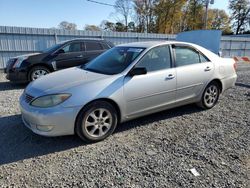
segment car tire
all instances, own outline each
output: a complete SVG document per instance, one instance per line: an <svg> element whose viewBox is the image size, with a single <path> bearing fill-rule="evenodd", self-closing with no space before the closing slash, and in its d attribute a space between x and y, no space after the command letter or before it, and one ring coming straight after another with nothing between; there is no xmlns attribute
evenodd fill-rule
<svg viewBox="0 0 250 188"><path fill-rule="evenodd" d="M36 66L32 68L31 69L29 72L28 77L29 81L33 81L40 77L50 73L50 70L47 68L43 66Z"/></svg>
<svg viewBox="0 0 250 188"><path fill-rule="evenodd" d="M113 133L116 127L118 122L118 118L116 109L109 103L105 101L96 101L92 103L91 103L85 107L83 109L79 114L77 118L75 130L76 134L83 140L88 143L97 142L103 140L109 136Z"/></svg>
<svg viewBox="0 0 250 188"><path fill-rule="evenodd" d="M198 106L199 106L204 109L210 109L214 107L218 101L220 93L220 88L217 82L212 82L208 84L204 91L202 95L202 97L199 103L198 102Z"/></svg>

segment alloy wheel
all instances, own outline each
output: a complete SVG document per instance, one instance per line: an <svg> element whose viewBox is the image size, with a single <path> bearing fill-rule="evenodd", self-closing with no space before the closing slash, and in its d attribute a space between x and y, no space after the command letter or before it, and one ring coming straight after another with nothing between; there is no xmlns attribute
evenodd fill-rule
<svg viewBox="0 0 250 188"><path fill-rule="evenodd" d="M204 102L206 106L211 107L217 102L219 93L218 88L214 85L210 85L206 90L204 96Z"/></svg>
<svg viewBox="0 0 250 188"><path fill-rule="evenodd" d="M39 69L37 70L36 70L33 72L32 73L31 77L32 81L36 80L36 79L40 78L40 77L45 75L49 73L45 70Z"/></svg>
<svg viewBox="0 0 250 188"><path fill-rule="evenodd" d="M88 114L83 126L89 136L94 137L96 138L101 137L106 134L107 134L110 129L112 125L112 116L109 110L103 108L99 108L92 111Z"/></svg>

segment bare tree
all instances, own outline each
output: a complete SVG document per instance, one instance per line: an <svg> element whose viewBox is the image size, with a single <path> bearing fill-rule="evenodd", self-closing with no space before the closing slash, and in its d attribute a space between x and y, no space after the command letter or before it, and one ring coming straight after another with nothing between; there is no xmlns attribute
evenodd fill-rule
<svg viewBox="0 0 250 188"><path fill-rule="evenodd" d="M229 9L230 9L232 13L231 14L231 19L233 22L233 26L235 29L235 33L238 34L245 31L246 28L250 26L250 5L249 0L230 0L229 3Z"/></svg>
<svg viewBox="0 0 250 188"><path fill-rule="evenodd" d="M120 14L124 19L125 26L126 28L126 32L128 29L128 22L129 16L131 12L132 8L132 1L130 0L116 0L115 4L115 8L116 12Z"/></svg>
<svg viewBox="0 0 250 188"><path fill-rule="evenodd" d="M57 26L61 29L68 30L76 30L77 29L77 25L76 24L65 21L63 21Z"/></svg>

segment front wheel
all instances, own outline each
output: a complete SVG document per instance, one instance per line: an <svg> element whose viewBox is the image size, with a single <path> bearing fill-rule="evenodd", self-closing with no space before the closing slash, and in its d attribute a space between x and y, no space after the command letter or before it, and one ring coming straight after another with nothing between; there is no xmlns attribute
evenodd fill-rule
<svg viewBox="0 0 250 188"><path fill-rule="evenodd" d="M86 106L80 113L77 120L76 124L76 128L75 130L78 136L83 140L89 142L97 142L102 140L106 138L112 134L116 127L118 122L117 119L117 113L115 108L109 103L105 101L96 101Z"/></svg>
<svg viewBox="0 0 250 188"><path fill-rule="evenodd" d="M37 66L33 67L29 72L29 75L28 76L30 81L33 81L49 73L50 72L49 69L43 66Z"/></svg>
<svg viewBox="0 0 250 188"><path fill-rule="evenodd" d="M217 102L219 98L220 90L219 85L215 82L211 82L205 89L203 93L201 101L197 104L204 109L210 109L215 106L215 105Z"/></svg>

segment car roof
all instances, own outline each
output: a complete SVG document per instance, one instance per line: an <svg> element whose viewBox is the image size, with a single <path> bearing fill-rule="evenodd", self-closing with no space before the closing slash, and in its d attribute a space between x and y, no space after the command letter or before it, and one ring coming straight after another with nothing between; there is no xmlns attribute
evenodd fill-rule
<svg viewBox="0 0 250 188"><path fill-rule="evenodd" d="M95 38L97 39L93 38L76 38L74 39L62 41L59 43L65 43L75 41L99 41L108 42L106 40L102 39Z"/></svg>
<svg viewBox="0 0 250 188"><path fill-rule="evenodd" d="M163 41L154 41L138 42L131 42L133 43L121 44L117 46L124 47L136 47L145 48L149 48L160 45L167 44L181 44L192 45L194 44L184 42L174 41L167 41L161 40Z"/></svg>
<svg viewBox="0 0 250 188"><path fill-rule="evenodd" d="M118 47L130 47L145 48L149 49L158 46L163 45L174 44L178 44L187 46L191 46L196 49L197 49L207 56L210 60L217 60L219 56L208 50L207 49L195 44L186 42L174 41L149 41L145 42L135 42L131 43L123 44L118 45Z"/></svg>

